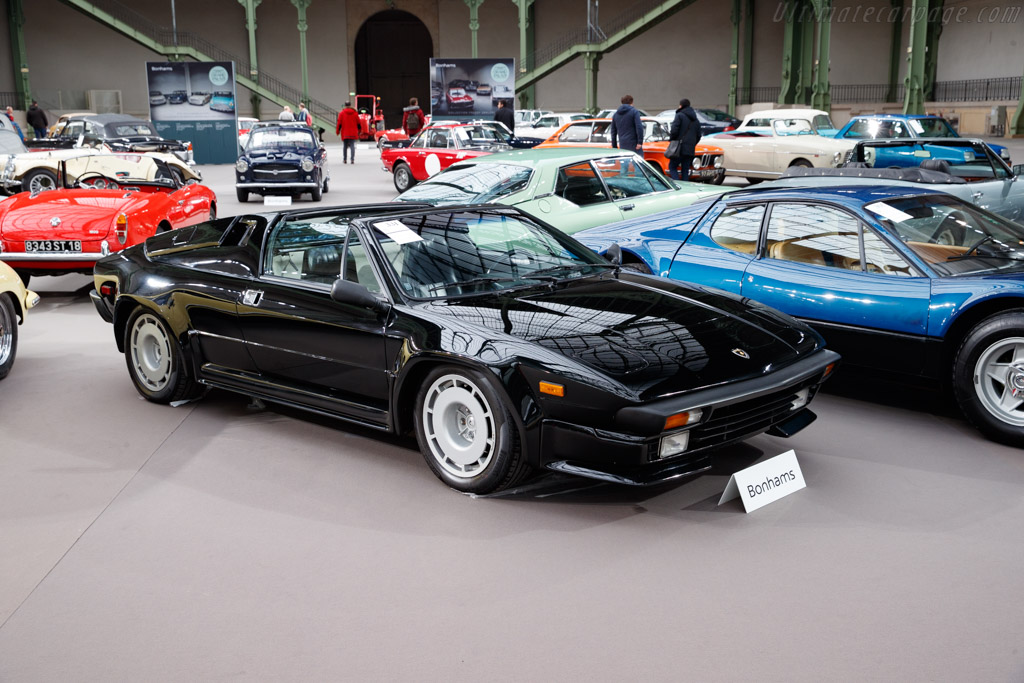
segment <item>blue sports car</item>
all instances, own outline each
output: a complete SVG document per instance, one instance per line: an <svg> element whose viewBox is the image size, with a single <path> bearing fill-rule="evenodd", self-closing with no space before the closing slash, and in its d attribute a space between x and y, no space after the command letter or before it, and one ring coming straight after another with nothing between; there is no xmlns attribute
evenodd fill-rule
<svg viewBox="0 0 1024 683"><path fill-rule="evenodd" d="M834 137L853 141L893 139L910 140L921 138L960 138L959 134L944 118L930 115L874 114L853 117L847 124L836 133ZM964 163L963 153L955 148L926 146L933 154L929 157L898 155L896 149L877 149L879 155L875 167L903 167L920 165L922 158L942 159L952 164ZM1009 164L1010 154L1006 147L991 143L992 150Z"/></svg>
<svg viewBox="0 0 1024 683"><path fill-rule="evenodd" d="M935 380L951 386L965 415L990 438L1024 447L1024 227L947 194L915 188L878 185L841 185L815 188L769 188L740 191L701 201L685 208L637 218L579 232L574 236L601 254L618 242L627 268L718 288L771 306L811 324L849 364Z"/></svg>
<svg viewBox="0 0 1024 683"><path fill-rule="evenodd" d="M227 113L234 113L235 109L234 94L229 91L216 91L213 94L209 104L209 109L220 112Z"/></svg>

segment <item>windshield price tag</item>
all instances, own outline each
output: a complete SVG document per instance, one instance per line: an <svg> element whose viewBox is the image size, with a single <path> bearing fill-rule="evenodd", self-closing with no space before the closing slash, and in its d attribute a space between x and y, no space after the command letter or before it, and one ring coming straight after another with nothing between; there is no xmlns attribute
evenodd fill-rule
<svg viewBox="0 0 1024 683"><path fill-rule="evenodd" d="M387 220L374 223L374 227L378 230L394 240L398 244L404 244L423 240L422 237L400 221L396 220Z"/></svg>
<svg viewBox="0 0 1024 683"><path fill-rule="evenodd" d="M897 209L883 202L875 202L864 207L876 214L893 221L897 223L913 219L913 216Z"/></svg>
<svg viewBox="0 0 1024 683"><path fill-rule="evenodd" d="M790 494L806 487L802 472L796 458L794 449L786 452L733 474L728 483L718 505L739 496L742 500L745 511L749 513Z"/></svg>

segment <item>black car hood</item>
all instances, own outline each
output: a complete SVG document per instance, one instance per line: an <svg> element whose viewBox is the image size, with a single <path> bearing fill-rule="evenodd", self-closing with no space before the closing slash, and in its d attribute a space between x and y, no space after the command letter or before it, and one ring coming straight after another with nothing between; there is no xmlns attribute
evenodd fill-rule
<svg viewBox="0 0 1024 683"><path fill-rule="evenodd" d="M665 396L759 375L794 361L821 345L820 337L805 326L765 308L753 308L738 300L709 291L624 273L617 278L609 274L546 287L514 290L430 305L429 309L481 325L496 333L540 345L576 361L622 385L642 399Z"/></svg>

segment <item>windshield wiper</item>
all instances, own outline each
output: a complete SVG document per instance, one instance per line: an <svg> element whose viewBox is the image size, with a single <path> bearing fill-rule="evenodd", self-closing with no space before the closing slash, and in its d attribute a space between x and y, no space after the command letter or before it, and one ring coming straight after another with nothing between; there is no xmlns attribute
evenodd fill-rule
<svg viewBox="0 0 1024 683"><path fill-rule="evenodd" d="M580 263L578 264L563 264L534 271L531 275L552 273L564 270L568 270L577 271L592 267L601 268L617 268L616 264L606 263Z"/></svg>
<svg viewBox="0 0 1024 683"><path fill-rule="evenodd" d="M536 280L548 282L552 282L557 281L557 278L550 276L544 276L536 277L532 274L519 277L505 276L483 276L457 282L447 283L441 283L430 287L428 291L433 292L450 287L455 287L470 286L480 284L489 284L501 282L513 282L520 283L526 280Z"/></svg>

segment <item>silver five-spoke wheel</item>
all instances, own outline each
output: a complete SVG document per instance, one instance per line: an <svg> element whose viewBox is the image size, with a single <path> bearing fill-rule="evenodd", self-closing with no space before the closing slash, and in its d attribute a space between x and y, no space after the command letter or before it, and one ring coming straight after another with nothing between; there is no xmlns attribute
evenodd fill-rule
<svg viewBox="0 0 1024 683"><path fill-rule="evenodd" d="M17 323L15 311L7 295L0 294L0 378L6 377L12 365L17 345Z"/></svg>
<svg viewBox="0 0 1024 683"><path fill-rule="evenodd" d="M456 374L447 374L438 378L428 389L422 407L422 424L430 452L437 464L448 474L461 479L471 478L485 471L494 456L496 435L494 414L485 396L479 387L466 377Z"/></svg>
<svg viewBox="0 0 1024 683"><path fill-rule="evenodd" d="M980 355L975 365L974 384L979 399L989 413L1001 420L1016 426L1024 426L1024 337L1007 337L988 346Z"/></svg>
<svg viewBox="0 0 1024 683"><path fill-rule="evenodd" d="M172 365L171 343L164 328L154 315L148 313L137 316L130 331L129 350L131 361L137 379L148 391L159 392L166 388L171 379Z"/></svg>

